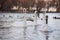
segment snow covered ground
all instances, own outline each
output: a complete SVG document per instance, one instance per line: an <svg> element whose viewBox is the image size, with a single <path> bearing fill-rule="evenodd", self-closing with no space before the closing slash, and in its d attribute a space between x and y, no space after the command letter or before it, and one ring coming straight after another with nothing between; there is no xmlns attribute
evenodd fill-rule
<svg viewBox="0 0 60 40"><path fill-rule="evenodd" d="M37 26L35 28L34 23L35 22L30 21L26 21L26 26L24 26L24 18L23 20L24 16L23 18L24 14L14 13L16 14L12 13L7 14L9 13L0 13L0 40L46 40L45 37L46 37L43 32L40 31L40 30L43 25L43 20L40 19L44 16L41 14L40 13L40 18L37 17ZM49 34L49 40L59 40L60 38L60 19L53 19L54 16L60 17L60 14L58 13L52 13L54 14L51 13L47 14L49 13L45 14L49 16L48 23L48 30L53 30L53 32ZM29 18L34 19L33 15L35 14L28 14L26 15L27 19ZM46 26L47 26L47 25L46 24Z"/></svg>

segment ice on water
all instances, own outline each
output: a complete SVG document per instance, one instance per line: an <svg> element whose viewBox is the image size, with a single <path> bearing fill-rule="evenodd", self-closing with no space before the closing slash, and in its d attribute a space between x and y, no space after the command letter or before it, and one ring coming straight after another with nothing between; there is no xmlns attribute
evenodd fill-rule
<svg viewBox="0 0 60 40"><path fill-rule="evenodd" d="M30 21L26 21L26 28L24 25L24 21L23 17L24 19L24 14L17 13L13 14L15 13L1 13L0 16L0 40L46 40L45 37L46 37L43 32L40 31L41 27L44 27L43 26L43 21L41 20L42 16L42 14L40 14L40 18L37 17L37 27L35 29L34 22ZM60 16L60 14L58 13L53 13L55 14L50 13L48 14L49 13L45 14L49 16L48 23L49 24L45 26L49 26L48 27L49 32L51 30L53 30L53 32L49 34L49 40L59 40L60 38L60 20L58 19L53 19L53 16ZM28 14L27 13L26 18L29 18L34 19L33 15L35 14ZM42 28L42 29L43 29L44 28ZM25 34L24 35L24 33L25 33Z"/></svg>

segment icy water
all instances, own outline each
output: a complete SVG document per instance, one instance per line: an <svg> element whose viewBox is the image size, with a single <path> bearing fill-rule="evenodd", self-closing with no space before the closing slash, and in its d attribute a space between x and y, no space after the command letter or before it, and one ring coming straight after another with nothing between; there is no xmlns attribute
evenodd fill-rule
<svg viewBox="0 0 60 40"><path fill-rule="evenodd" d="M42 26L43 22L41 19L43 16L44 15L40 14L40 18L37 17L37 27L34 26L34 22L30 21L26 21L26 26L24 26L24 18L23 20L24 16L23 18L24 14L23 12L23 14L15 13L0 13L0 40L46 40L46 35L42 32L40 30ZM48 14L49 13L45 14L49 16L48 23L48 25L49 29L47 30L53 30L53 32L51 33L49 33L49 40L60 40L60 19L53 19L53 17L58 16L56 17L60 17L60 13L50 13ZM26 17L27 20L29 18L34 20L34 16L33 18L34 14L27 14Z"/></svg>

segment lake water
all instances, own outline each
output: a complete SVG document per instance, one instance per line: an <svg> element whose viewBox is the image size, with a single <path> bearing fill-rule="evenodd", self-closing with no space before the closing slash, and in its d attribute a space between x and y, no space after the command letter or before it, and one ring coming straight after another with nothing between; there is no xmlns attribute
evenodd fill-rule
<svg viewBox="0 0 60 40"><path fill-rule="evenodd" d="M23 14L17 13L0 13L0 40L46 40L46 35L42 32L40 31L42 30L40 30L44 23L43 24L43 20L40 19L43 17L43 14L40 14L40 18L37 17L37 27L34 26L35 23L31 21L26 21L26 28L24 25L24 18L23 20L24 16L23 18L24 14L23 12ZM47 16L48 14L48 25L45 26L44 24L44 28L45 27L47 26L48 28L48 30L53 30L53 32L51 33L49 33L48 37L49 35L49 40L60 40L60 19L53 19L53 17L58 16L56 17L60 17L60 13L46 13ZM28 19L29 18L34 20L34 16L33 18L34 14L26 14L26 19ZM44 30L44 29L45 28L41 29Z"/></svg>

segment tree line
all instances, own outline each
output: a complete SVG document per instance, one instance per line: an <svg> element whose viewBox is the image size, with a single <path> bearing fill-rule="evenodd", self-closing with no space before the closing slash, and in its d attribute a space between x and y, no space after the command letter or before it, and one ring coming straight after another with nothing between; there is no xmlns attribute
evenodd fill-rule
<svg viewBox="0 0 60 40"><path fill-rule="evenodd" d="M0 11L8 10L7 11L9 10L10 11L13 6L17 6L21 7L22 6L24 8L29 8L31 6L32 8L35 4L35 0L0 0ZM60 2L59 0L53 0L48 2L47 3L48 7L47 8L56 6L58 12L59 10L60 12L60 4L59 6ZM43 8L44 8L45 4L46 5L44 1L45 0L38 0L37 7L40 8L38 7Z"/></svg>

